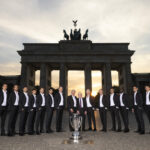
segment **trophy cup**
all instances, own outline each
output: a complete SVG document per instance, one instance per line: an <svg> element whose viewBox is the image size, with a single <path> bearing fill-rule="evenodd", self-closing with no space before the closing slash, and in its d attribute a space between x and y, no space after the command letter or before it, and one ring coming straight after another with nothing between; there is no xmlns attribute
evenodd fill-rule
<svg viewBox="0 0 150 150"><path fill-rule="evenodd" d="M78 143L80 141L78 140L82 138L81 137L79 131L80 128L82 124L82 116L78 115L80 114L75 113L74 112L72 116L70 116L70 123L72 127L74 130L74 132L72 134L71 140L72 139L74 143Z"/></svg>

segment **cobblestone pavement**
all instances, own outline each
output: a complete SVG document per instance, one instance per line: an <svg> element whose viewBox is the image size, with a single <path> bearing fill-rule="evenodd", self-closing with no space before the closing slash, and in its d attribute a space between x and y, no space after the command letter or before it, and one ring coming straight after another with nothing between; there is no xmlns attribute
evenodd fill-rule
<svg viewBox="0 0 150 150"><path fill-rule="evenodd" d="M106 133L99 132L99 131L95 132L91 131L81 132L82 138L81 142L78 144L70 144L69 145L68 140L71 135L71 134L68 130L68 114L66 113L65 112L64 117L63 126L65 130L65 132L48 134L44 133L40 135L26 135L22 137L21 138L18 134L14 137L0 137L0 150L77 150L75 149L84 150L150 150L150 134L147 132L149 131L147 118L145 118L146 130L147 133L144 135L140 135L138 134L133 132L136 127L135 119L134 118L132 114L130 114L130 129L131 129L129 133L124 133L122 132L120 133L109 131ZM96 118L97 124L97 130L99 130L101 126L98 113L95 113L97 120ZM110 120L110 116L108 114L108 128L110 128L111 124ZM54 130L55 120L55 116L54 114L53 123L53 128Z"/></svg>

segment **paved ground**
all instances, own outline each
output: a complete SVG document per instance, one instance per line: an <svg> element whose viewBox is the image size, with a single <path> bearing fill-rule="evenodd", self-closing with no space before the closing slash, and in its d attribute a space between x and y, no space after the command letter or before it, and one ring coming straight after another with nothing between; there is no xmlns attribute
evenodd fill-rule
<svg viewBox="0 0 150 150"><path fill-rule="evenodd" d="M98 131L96 132L85 132L81 133L81 134L83 138L79 144L70 144L69 145L68 140L71 135L71 134L68 130L68 115L69 114L65 113L63 126L64 126L66 132L58 133L54 132L53 134L47 134L45 133L41 135L34 135L32 136L26 135L23 137L21 137L17 135L14 137L0 137L0 150L75 150L77 149L82 150L113 150L150 150L150 134L140 135L137 134L132 131L136 128L136 126L135 120L132 114L130 114L130 126L131 132L126 134L122 132L122 133L111 132L103 133ZM99 117L98 113L96 113L97 123L97 130L99 130L101 126L100 122L99 121ZM108 117L108 128L110 128L111 124L109 114ZM146 122L145 121L146 126L146 130L148 133L148 125L147 118L145 118ZM53 122L53 126L54 128L55 119L55 115L54 117Z"/></svg>

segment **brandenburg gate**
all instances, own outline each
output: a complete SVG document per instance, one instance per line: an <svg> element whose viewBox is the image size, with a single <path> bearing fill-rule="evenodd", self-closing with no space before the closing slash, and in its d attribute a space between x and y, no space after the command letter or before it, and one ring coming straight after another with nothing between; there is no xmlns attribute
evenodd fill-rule
<svg viewBox="0 0 150 150"><path fill-rule="evenodd" d="M64 95L67 96L68 86L68 70L84 70L85 80L85 89L92 89L92 83L91 70L98 70L102 72L102 87L105 93L108 93L112 85L111 70L115 70L118 71L119 77L119 86L124 88L126 92L130 92L132 84L131 73L131 57L134 51L128 49L129 43L93 43L89 40L87 40L88 34L88 29L85 33L82 38L80 31L76 29L76 23L75 26L74 33L71 29L70 37L64 29L64 36L65 40L62 40L57 43L24 43L24 49L17 52L21 57L21 87L28 86L30 91L35 85L35 71L40 69L40 87L44 87L47 93L49 87L51 87L51 70L59 70L59 85L64 88Z"/></svg>

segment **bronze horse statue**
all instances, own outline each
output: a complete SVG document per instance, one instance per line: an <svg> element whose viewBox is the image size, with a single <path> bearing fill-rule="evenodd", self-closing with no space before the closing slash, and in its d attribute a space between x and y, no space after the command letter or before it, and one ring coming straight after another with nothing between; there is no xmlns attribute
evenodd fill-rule
<svg viewBox="0 0 150 150"><path fill-rule="evenodd" d="M68 40L69 40L69 36L66 31L67 30L63 30L64 36L65 39Z"/></svg>
<svg viewBox="0 0 150 150"><path fill-rule="evenodd" d="M89 39L88 38L88 28L83 36L83 40Z"/></svg>

